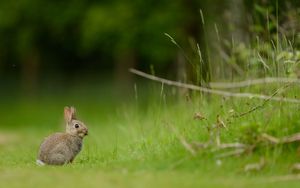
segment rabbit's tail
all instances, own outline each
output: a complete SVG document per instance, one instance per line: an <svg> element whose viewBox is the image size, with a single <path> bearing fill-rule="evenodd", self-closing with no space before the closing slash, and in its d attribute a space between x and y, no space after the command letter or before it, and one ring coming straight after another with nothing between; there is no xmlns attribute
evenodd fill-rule
<svg viewBox="0 0 300 188"><path fill-rule="evenodd" d="M36 163L38 166L44 166L46 164L44 162L38 159L37 158Z"/></svg>

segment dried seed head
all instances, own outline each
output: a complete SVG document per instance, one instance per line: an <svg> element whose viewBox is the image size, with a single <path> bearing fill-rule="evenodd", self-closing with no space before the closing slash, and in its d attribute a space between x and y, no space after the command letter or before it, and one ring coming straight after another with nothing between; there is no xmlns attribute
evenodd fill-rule
<svg viewBox="0 0 300 188"><path fill-rule="evenodd" d="M202 114L203 113L198 112L197 111L194 115L194 119L197 120L203 120L207 118Z"/></svg>
<svg viewBox="0 0 300 188"><path fill-rule="evenodd" d="M225 124L222 119L221 119L219 115L217 115L217 123L216 124L218 128L225 128L227 131L227 128Z"/></svg>

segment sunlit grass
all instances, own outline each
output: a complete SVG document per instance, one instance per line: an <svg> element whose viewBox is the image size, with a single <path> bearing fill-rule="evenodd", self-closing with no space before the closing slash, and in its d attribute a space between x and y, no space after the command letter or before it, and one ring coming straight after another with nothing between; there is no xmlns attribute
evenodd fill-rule
<svg viewBox="0 0 300 188"><path fill-rule="evenodd" d="M9 184L13 187L29 187L40 185L51 187L58 182L61 187L66 186L83 187L81 186L134 187L144 186L149 187L195 187L199 186L212 187L246 187L263 185L267 187L279 186L283 184L268 183L268 178L279 175L290 174L291 166L298 161L296 144L273 146L269 145L263 146L251 153L238 157L234 156L218 160L217 154L206 150L200 150L195 157L184 147L176 135L168 126L172 126L188 141L207 142L210 138L206 127L215 124L217 115L222 116L229 130L221 130L221 142L234 142L251 143L260 133L267 133L279 137L289 135L299 131L300 125L298 109L300 105L275 102L269 102L264 107L241 118L234 118L229 123L225 121L231 111L238 113L246 111L262 102L255 99L237 99L212 96L208 97L200 93L188 92L189 97L179 94L175 88L166 87L162 89L160 84L150 84L148 92L145 92L145 83L137 83L136 91L137 97L128 97L114 98L108 95L89 94L87 98L82 99L82 88L74 88L74 91L81 91L72 95L71 99L66 96L56 95L41 95L36 99L21 100L19 104L12 100L7 100L0 113L3 118L1 124L0 160L1 184ZM76 105L79 118L87 124L90 130L90 134L84 141L84 148L73 164L61 167L37 167L35 161L39 145L44 137L50 134L64 129L62 115L63 105ZM263 157L266 161L266 166L260 172L244 172L245 165L259 161ZM200 112L207 118L207 122L193 119L194 112ZM290 96L299 92L296 86L288 91ZM288 185L292 187L298 185L293 181L289 181ZM95 87L90 87L85 92L91 91ZM252 91L260 91L253 87Z"/></svg>

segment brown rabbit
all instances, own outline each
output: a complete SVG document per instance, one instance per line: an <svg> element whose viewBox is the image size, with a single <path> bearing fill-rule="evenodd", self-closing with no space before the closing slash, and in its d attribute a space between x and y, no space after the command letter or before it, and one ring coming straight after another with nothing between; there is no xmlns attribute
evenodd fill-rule
<svg viewBox="0 0 300 188"><path fill-rule="evenodd" d="M49 165L61 165L69 163L72 163L77 154L81 151L83 139L88 133L88 128L81 121L77 120L75 115L76 111L74 107L64 107L64 118L66 122L66 133L55 133L47 137L43 142L40 147L38 155L37 164L40 165L48 164Z"/></svg>

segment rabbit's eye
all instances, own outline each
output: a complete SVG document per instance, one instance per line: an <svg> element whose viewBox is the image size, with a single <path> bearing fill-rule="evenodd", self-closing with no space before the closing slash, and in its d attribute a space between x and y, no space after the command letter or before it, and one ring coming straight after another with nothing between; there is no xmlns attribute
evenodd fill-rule
<svg viewBox="0 0 300 188"><path fill-rule="evenodd" d="M77 124L75 124L75 128L79 128L79 125Z"/></svg>

